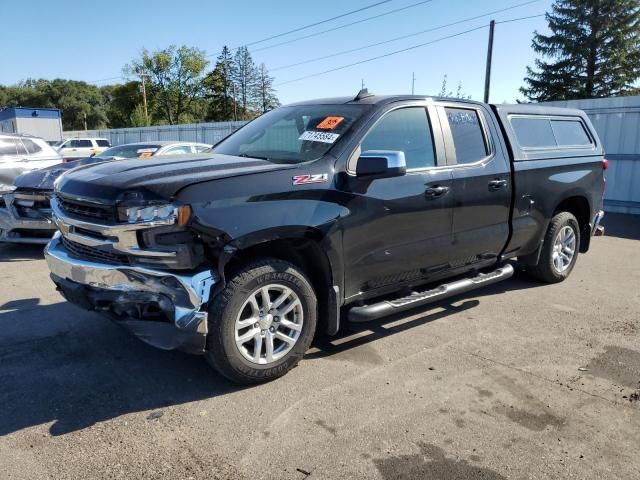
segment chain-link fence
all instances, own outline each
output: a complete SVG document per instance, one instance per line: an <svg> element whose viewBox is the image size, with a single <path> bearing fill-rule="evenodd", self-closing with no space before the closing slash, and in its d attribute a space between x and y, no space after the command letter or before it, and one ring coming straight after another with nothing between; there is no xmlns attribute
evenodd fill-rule
<svg viewBox="0 0 640 480"><path fill-rule="evenodd" d="M70 131L63 132L64 138L91 137L108 138L112 146L137 142L160 141L184 141L214 144L235 131L248 122L245 121L236 121L234 122L225 122L190 124L115 129Z"/></svg>

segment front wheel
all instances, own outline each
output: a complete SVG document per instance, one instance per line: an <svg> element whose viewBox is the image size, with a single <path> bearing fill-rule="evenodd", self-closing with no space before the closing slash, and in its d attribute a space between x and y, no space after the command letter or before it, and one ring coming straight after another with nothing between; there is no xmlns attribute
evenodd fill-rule
<svg viewBox="0 0 640 480"><path fill-rule="evenodd" d="M552 218L545 237L540 258L537 264L528 270L534 277L548 283L557 283L565 280L569 276L575 265L578 255L580 240L580 233L579 224L574 215L568 212L562 212L557 214Z"/></svg>
<svg viewBox="0 0 640 480"><path fill-rule="evenodd" d="M264 259L248 265L228 279L227 287L213 300L209 315L209 331L207 345L207 359L217 370L232 381L245 384L269 381L285 374L297 364L309 347L315 333L317 318L317 300L312 286L302 271L292 264L278 259Z"/></svg>

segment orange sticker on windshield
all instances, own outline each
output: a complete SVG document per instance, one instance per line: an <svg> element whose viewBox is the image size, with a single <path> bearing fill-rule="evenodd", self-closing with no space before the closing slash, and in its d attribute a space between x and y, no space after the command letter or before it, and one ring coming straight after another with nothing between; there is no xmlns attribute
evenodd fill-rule
<svg viewBox="0 0 640 480"><path fill-rule="evenodd" d="M141 152L138 156L138 158L148 158L152 156L153 154L153 152Z"/></svg>
<svg viewBox="0 0 640 480"><path fill-rule="evenodd" d="M334 116L328 116L319 124L318 124L316 128L321 129L325 129L332 130L336 128L344 119L344 117Z"/></svg>

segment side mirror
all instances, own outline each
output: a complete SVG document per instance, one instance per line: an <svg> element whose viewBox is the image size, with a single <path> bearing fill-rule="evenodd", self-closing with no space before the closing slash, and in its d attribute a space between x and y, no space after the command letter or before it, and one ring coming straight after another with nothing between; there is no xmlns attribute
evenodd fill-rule
<svg viewBox="0 0 640 480"><path fill-rule="evenodd" d="M356 167L356 176L366 178L387 178L401 176L406 174L406 161L404 152L398 151L368 150L362 153L358 159Z"/></svg>

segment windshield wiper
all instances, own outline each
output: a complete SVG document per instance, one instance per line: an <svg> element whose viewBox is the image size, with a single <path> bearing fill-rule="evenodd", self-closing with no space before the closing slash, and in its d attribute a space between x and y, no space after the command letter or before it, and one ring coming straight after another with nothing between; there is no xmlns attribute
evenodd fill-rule
<svg viewBox="0 0 640 480"><path fill-rule="evenodd" d="M244 153L236 155L239 157L248 158L260 159L263 160L270 161L271 159L267 157L254 155L251 155Z"/></svg>

